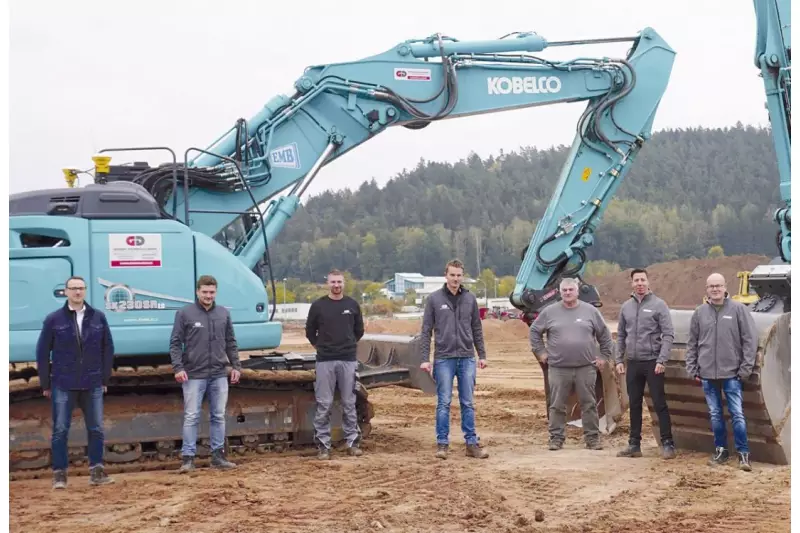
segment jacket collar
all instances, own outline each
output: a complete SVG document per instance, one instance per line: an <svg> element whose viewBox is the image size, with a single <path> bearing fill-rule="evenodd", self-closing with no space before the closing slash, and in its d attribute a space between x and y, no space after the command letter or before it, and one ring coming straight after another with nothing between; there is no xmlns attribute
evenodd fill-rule
<svg viewBox="0 0 800 533"><path fill-rule="evenodd" d="M464 292L470 292L467 288L462 285L460 285L458 290L456 294L459 295L463 293ZM448 294L452 295L447 285L447 283L444 283L441 290L445 293Z"/></svg>
<svg viewBox="0 0 800 533"><path fill-rule="evenodd" d="M726 291L722 302L720 305L724 307L729 301L730 299L730 294ZM714 305L707 296L704 296L704 303L705 303L711 306L715 306Z"/></svg>
<svg viewBox="0 0 800 533"><path fill-rule="evenodd" d="M89 305L88 302L84 301L84 317L87 318L91 317L92 314L94 314L94 308ZM69 306L69 302L65 302L63 306L63 311L68 315L71 313L76 313Z"/></svg>
<svg viewBox="0 0 800 533"><path fill-rule="evenodd" d="M210 309L206 310L204 306L198 301L200 300L195 299L195 304L199 310L206 312L212 312L216 307L216 301L212 302Z"/></svg>
<svg viewBox="0 0 800 533"><path fill-rule="evenodd" d="M641 301L644 302L649 296L653 295L652 289L648 289L648 292L643 296ZM635 291L632 291L630 297L631 295L631 298L637 301L638 301Z"/></svg>

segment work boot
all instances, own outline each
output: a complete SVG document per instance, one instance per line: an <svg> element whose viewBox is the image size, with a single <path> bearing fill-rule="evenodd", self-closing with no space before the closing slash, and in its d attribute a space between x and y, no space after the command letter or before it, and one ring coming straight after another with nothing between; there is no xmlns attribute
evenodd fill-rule
<svg viewBox="0 0 800 533"><path fill-rule="evenodd" d="M330 455L330 451L328 448L320 447L317 455L317 459L322 460L328 460L332 457Z"/></svg>
<svg viewBox="0 0 800 533"><path fill-rule="evenodd" d="M90 468L90 479L89 481L90 485L102 485L112 483L115 481L106 475L103 466L98 464Z"/></svg>
<svg viewBox="0 0 800 533"><path fill-rule="evenodd" d="M356 445L354 445L349 447L348 446L347 451L348 455L357 457L362 455L363 453L361 449Z"/></svg>
<svg viewBox="0 0 800 533"><path fill-rule="evenodd" d="M709 462L710 466L711 465L723 464L729 460L729 454L728 450L722 447L716 447L715 452Z"/></svg>
<svg viewBox="0 0 800 533"><path fill-rule="evenodd" d="M666 460L676 458L676 452L674 444L671 440L667 440L663 442L662 451L662 458Z"/></svg>
<svg viewBox="0 0 800 533"><path fill-rule="evenodd" d="M591 439L587 441L586 442L586 448L592 450L601 450L603 449L603 445L601 443L599 439Z"/></svg>
<svg viewBox="0 0 800 533"><path fill-rule="evenodd" d="M628 446L622 450L617 453L617 457L629 457L631 458L642 457L642 454L641 450L640 445L636 444L628 444Z"/></svg>
<svg viewBox="0 0 800 533"><path fill-rule="evenodd" d="M448 451L448 445L444 444L439 444L437 447L436 457L440 459L447 459Z"/></svg>
<svg viewBox="0 0 800 533"><path fill-rule="evenodd" d="M52 489L66 489L67 485L67 474L66 470L55 470L53 473L53 478Z"/></svg>
<svg viewBox="0 0 800 533"><path fill-rule="evenodd" d="M476 444L470 444L466 446L466 456L481 459L486 458L490 455L486 451L481 448Z"/></svg>
<svg viewBox="0 0 800 533"><path fill-rule="evenodd" d="M212 452L211 467L221 469L231 469L236 467L236 464L231 462L226 459L221 448Z"/></svg>
<svg viewBox="0 0 800 533"><path fill-rule="evenodd" d="M745 452L741 452L737 455L739 455L739 468L743 470L748 472L752 470L749 457L749 453Z"/></svg>
<svg viewBox="0 0 800 533"><path fill-rule="evenodd" d="M550 439L549 442L548 446L549 450L554 451L556 451L562 449L563 445L563 441L556 439Z"/></svg>
<svg viewBox="0 0 800 533"><path fill-rule="evenodd" d="M194 460L194 456L182 456L182 464L179 470L180 473L186 473L195 470Z"/></svg>

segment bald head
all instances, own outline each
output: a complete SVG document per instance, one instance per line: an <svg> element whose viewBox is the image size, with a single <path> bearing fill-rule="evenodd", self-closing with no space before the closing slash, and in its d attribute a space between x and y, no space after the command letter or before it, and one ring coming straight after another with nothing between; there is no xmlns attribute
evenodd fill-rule
<svg viewBox="0 0 800 533"><path fill-rule="evenodd" d="M726 284L725 279L720 273L713 273L706 279L706 291L708 299L713 303L718 305L722 303L724 300L726 289Z"/></svg>

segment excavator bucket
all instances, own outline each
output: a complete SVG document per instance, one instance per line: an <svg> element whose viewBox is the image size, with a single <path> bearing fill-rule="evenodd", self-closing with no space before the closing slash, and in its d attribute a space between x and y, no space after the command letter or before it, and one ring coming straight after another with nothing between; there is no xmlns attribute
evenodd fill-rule
<svg viewBox="0 0 800 533"><path fill-rule="evenodd" d="M428 394L436 394L436 386L430 374L420 369L422 358L420 350L420 336L391 335L383 334L365 334L359 342L357 348L357 358L359 362L359 380L368 388L389 385L395 385L418 389Z"/></svg>
<svg viewBox="0 0 800 533"><path fill-rule="evenodd" d="M624 379L620 380L614 370L613 365L605 364L602 369L598 369L596 375L595 394L599 419L600 433L609 435L615 431L621 418L628 411L628 398ZM582 413L579 398L573 389L567 400L567 424L582 428ZM547 364L539 363L543 373L545 390L549 416L550 394Z"/></svg>
<svg viewBox="0 0 800 533"><path fill-rule="evenodd" d="M743 404L752 461L783 465L790 464L790 416L791 412L790 367L790 313L765 313L753 312L753 316L759 336L757 359L751 376L743 386ZM675 340L665 374L665 391L671 417L673 435L676 447L696 451L712 453L714 449L714 442L706 403L702 387L686 374L685 357L692 311L672 311L672 319L675 330ZM651 418L654 437L659 441L658 419L650 397L645 395ZM724 415L728 430L729 450L735 450L729 413L725 406Z"/></svg>

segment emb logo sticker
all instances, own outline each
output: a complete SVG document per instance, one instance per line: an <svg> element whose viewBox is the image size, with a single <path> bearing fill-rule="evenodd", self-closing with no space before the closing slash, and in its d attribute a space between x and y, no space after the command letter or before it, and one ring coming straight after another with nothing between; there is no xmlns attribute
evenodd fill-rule
<svg viewBox="0 0 800 533"><path fill-rule="evenodd" d="M272 167L282 168L299 169L301 168L298 150L296 143L292 143L276 148L269 153L269 160Z"/></svg>

